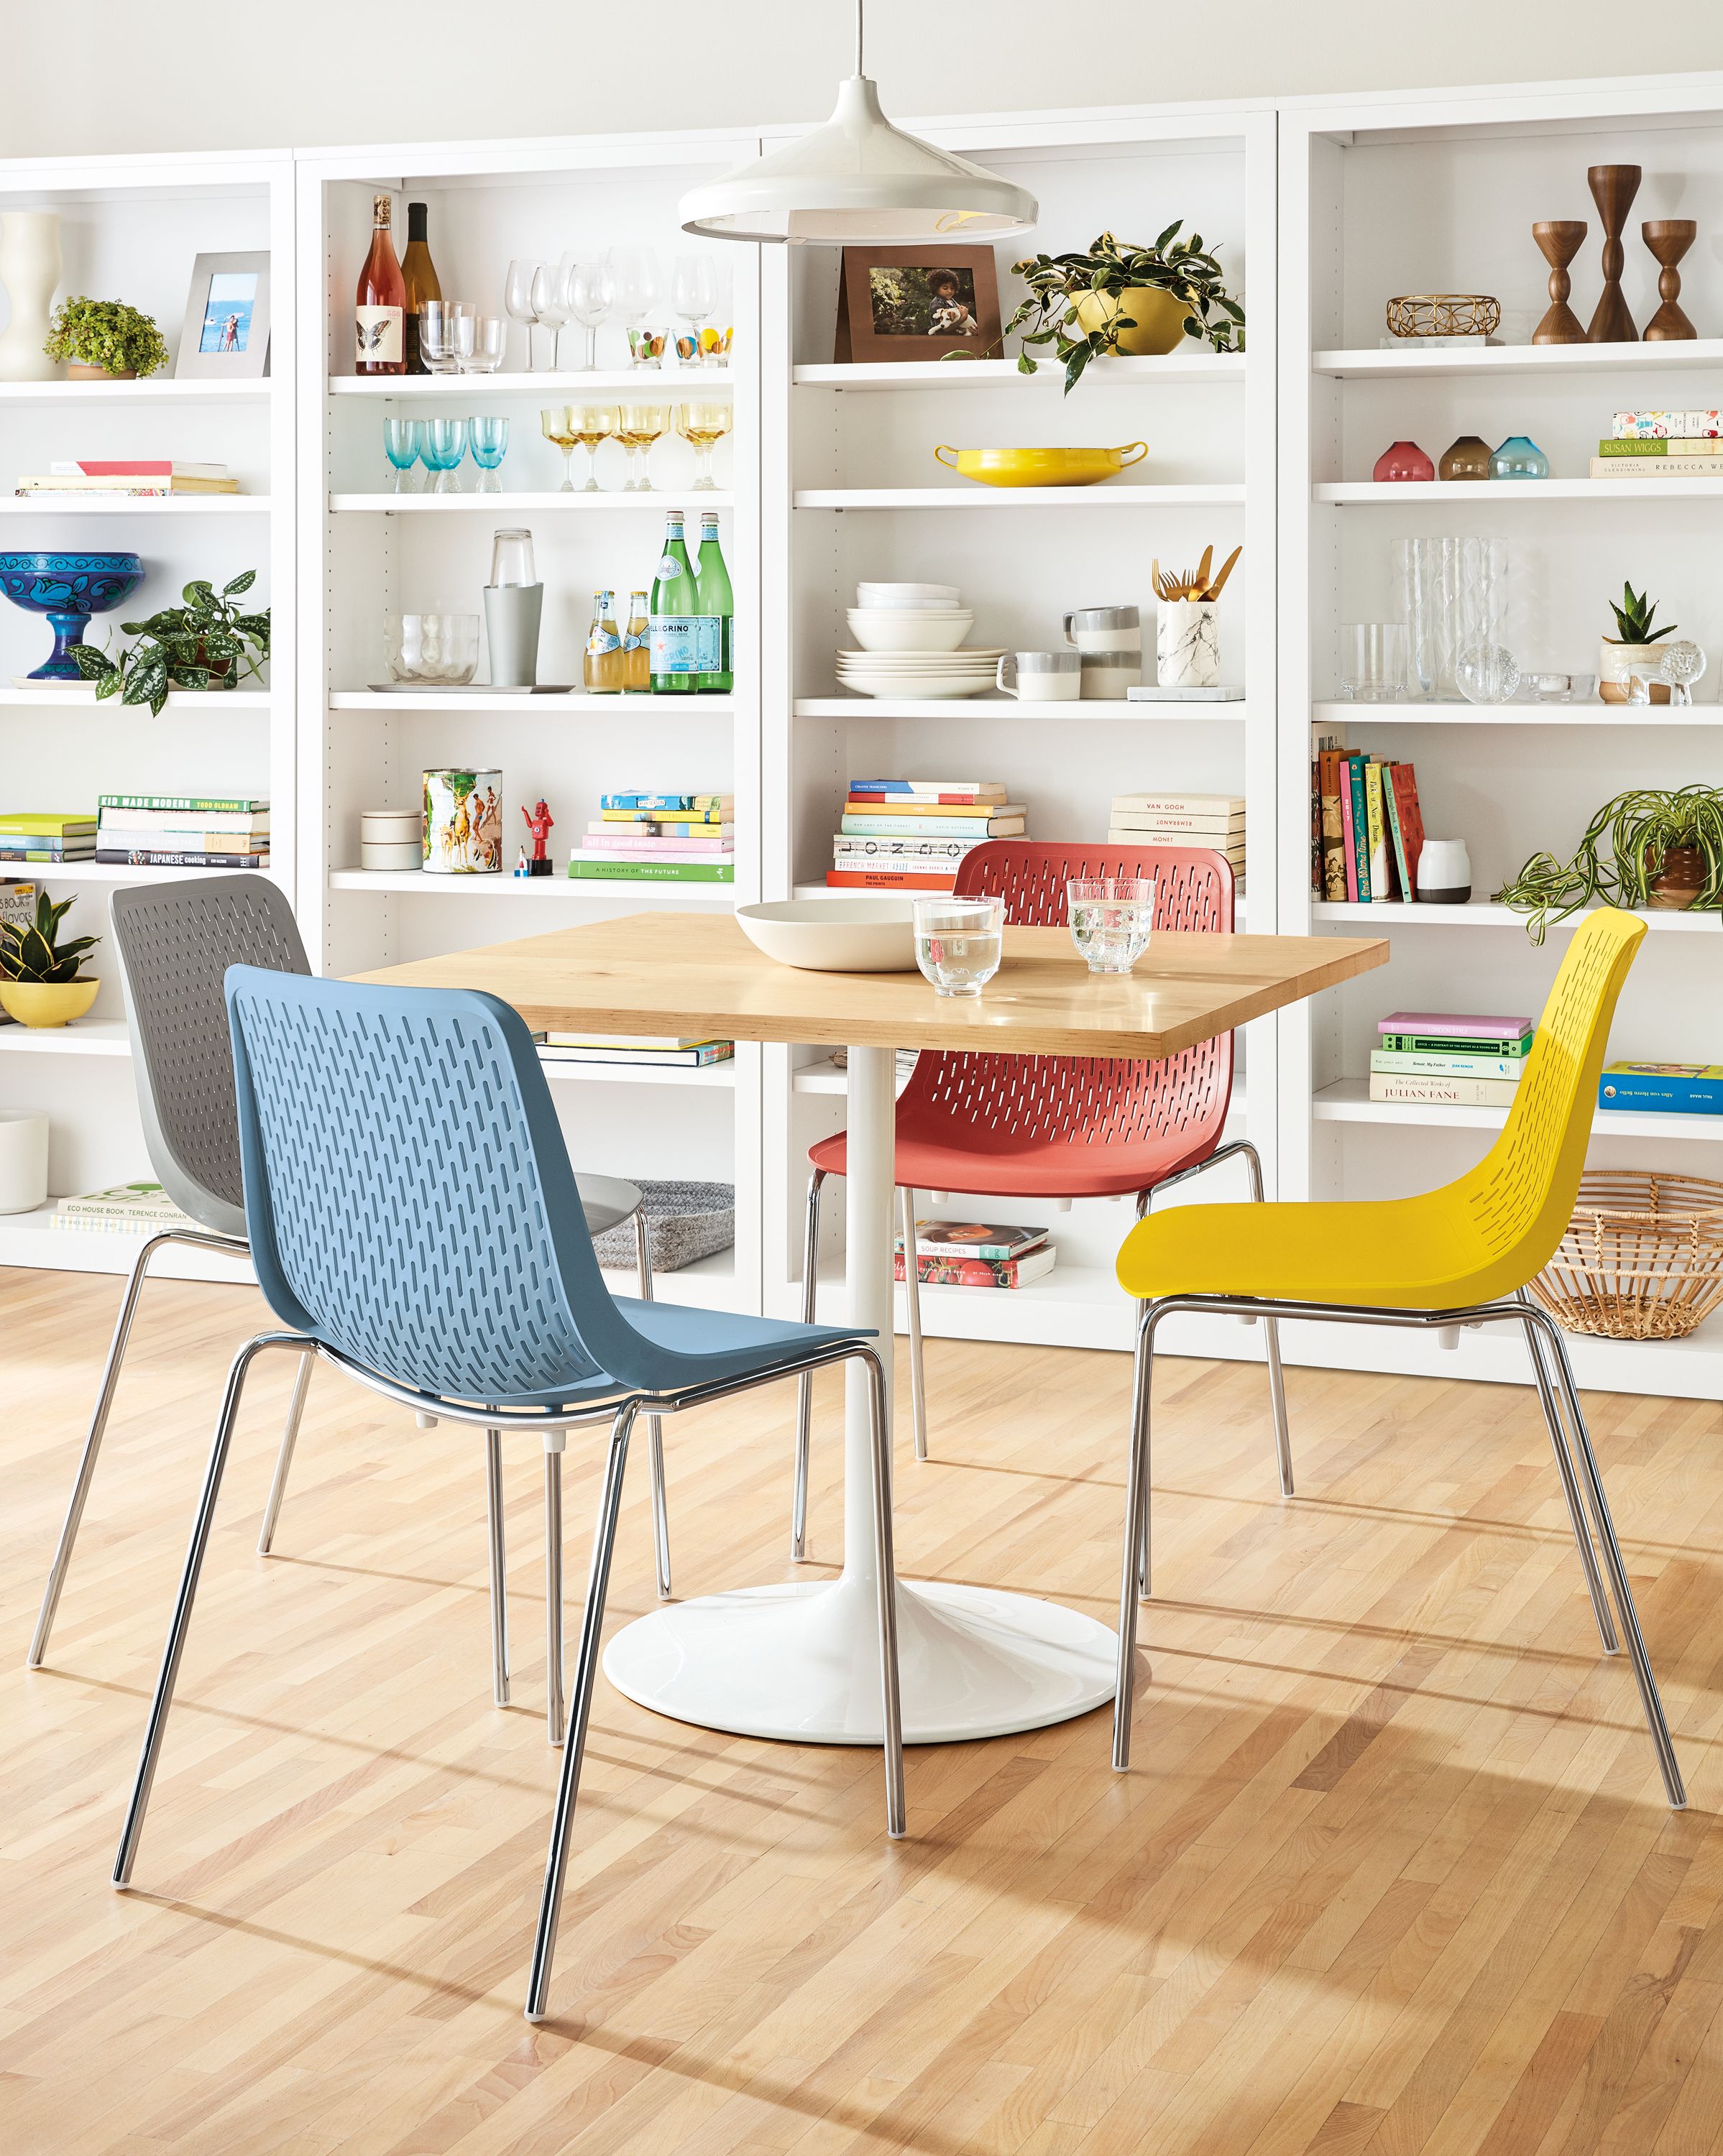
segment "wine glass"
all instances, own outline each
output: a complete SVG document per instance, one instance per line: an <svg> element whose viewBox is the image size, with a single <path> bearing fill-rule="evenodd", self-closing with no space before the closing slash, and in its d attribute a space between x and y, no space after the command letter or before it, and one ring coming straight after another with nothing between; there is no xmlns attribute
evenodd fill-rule
<svg viewBox="0 0 1723 2156"><path fill-rule="evenodd" d="M415 419L385 418L383 422L383 442L386 455L394 474L392 492L401 494L414 491L408 477L420 456L421 423Z"/></svg>
<svg viewBox="0 0 1723 2156"><path fill-rule="evenodd" d="M662 289L656 254L650 249L612 247L606 258L613 281L615 309L626 326L638 327L655 309Z"/></svg>
<svg viewBox="0 0 1723 2156"><path fill-rule="evenodd" d="M427 468L437 475L429 491L435 495L458 494L463 492L455 473L465 454L468 439L468 423L465 419L432 418L423 422L421 454Z"/></svg>
<svg viewBox="0 0 1723 2156"><path fill-rule="evenodd" d="M537 320L532 297L534 280L543 264L532 259L517 259L509 263L505 289L505 309L509 318L526 326L528 371L533 371L534 364L532 331Z"/></svg>
<svg viewBox="0 0 1723 2156"><path fill-rule="evenodd" d="M688 326L686 337L678 336L676 346L679 360L691 364L699 353L698 324L712 313L716 302L717 285L716 268L709 254L677 254L673 265L671 304L673 312Z"/></svg>
<svg viewBox="0 0 1723 2156"><path fill-rule="evenodd" d="M564 465L563 477L559 491L576 491L571 475L571 460L577 438L573 428L573 413L568 406L542 408L540 414L541 434L563 453Z"/></svg>
<svg viewBox="0 0 1723 2156"><path fill-rule="evenodd" d="M728 401L682 404L676 408L676 432L695 449L696 472L692 490L715 490L717 483L712 475L712 454L716 444L732 430L733 407Z"/></svg>
<svg viewBox="0 0 1723 2156"><path fill-rule="evenodd" d="M568 288L570 314L586 332L585 372L596 370L597 331L609 315L615 297L615 281L608 263L594 259L576 259L570 263Z"/></svg>
<svg viewBox="0 0 1723 2156"><path fill-rule="evenodd" d="M566 324L569 313L567 290L567 273L562 264L543 263L537 267L530 291L537 322L553 330L553 372L559 367L559 341L561 327Z"/></svg>
<svg viewBox="0 0 1723 2156"><path fill-rule="evenodd" d="M496 473L507 449L509 423L506 417L475 417L470 420L470 447L472 459L482 473L476 490L481 494L501 494L503 490Z"/></svg>
<svg viewBox="0 0 1723 2156"><path fill-rule="evenodd" d="M619 415L616 408L599 406L573 407L569 418L573 439L586 449L589 461L587 479L583 491L602 492L595 476L596 450L602 442L618 434Z"/></svg>
<svg viewBox="0 0 1723 2156"><path fill-rule="evenodd" d="M649 475L648 462L651 446L666 432L669 416L665 407L655 404L625 404L620 408L616 437L628 454L630 475L622 491L654 491Z"/></svg>

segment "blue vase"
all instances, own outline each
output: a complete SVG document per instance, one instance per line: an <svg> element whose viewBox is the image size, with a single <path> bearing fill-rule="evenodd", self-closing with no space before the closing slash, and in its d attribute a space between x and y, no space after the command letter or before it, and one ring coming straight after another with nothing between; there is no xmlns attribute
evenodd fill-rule
<svg viewBox="0 0 1723 2156"><path fill-rule="evenodd" d="M0 552L0 593L20 608L45 615L54 633L54 647L47 661L27 677L33 680L81 682L83 679L73 653L91 615L119 607L141 584L145 572L140 557L133 552Z"/></svg>
<svg viewBox="0 0 1723 2156"><path fill-rule="evenodd" d="M1542 480L1549 478L1549 464L1546 457L1529 438L1520 434L1508 438L1491 455L1491 475L1494 480Z"/></svg>

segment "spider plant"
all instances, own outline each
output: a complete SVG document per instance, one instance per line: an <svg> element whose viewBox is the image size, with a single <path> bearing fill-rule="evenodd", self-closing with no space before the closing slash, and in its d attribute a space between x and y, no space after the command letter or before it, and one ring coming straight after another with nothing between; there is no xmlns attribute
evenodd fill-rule
<svg viewBox="0 0 1723 2156"><path fill-rule="evenodd" d="M1534 944L1542 944L1548 927L1592 903L1607 901L1635 911L1648 904L1651 883L1660 875L1669 851L1690 849L1702 858L1705 879L1693 909L1723 911L1723 790L1697 783L1674 791L1632 788L1605 803L1592 819L1571 860L1563 864L1546 850L1535 855L1496 896L1498 901L1529 913L1528 932Z"/></svg>

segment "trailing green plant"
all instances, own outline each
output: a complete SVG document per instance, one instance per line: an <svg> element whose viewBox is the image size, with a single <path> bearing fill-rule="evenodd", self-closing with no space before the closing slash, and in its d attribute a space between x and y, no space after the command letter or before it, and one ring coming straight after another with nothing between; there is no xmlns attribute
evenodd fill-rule
<svg viewBox="0 0 1723 2156"><path fill-rule="evenodd" d="M1542 944L1549 926L1593 903L1612 903L1633 911L1646 906L1652 881L1661 874L1668 852L1679 849L1694 850L1702 859L1706 876L1693 910L1723 911L1723 789L1697 783L1672 791L1633 788L1607 802L1592 819L1571 860L1563 864L1546 850L1537 853L1495 896L1498 901L1529 913L1528 932L1534 943Z"/></svg>
<svg viewBox="0 0 1723 2156"><path fill-rule="evenodd" d="M64 300L54 315L44 351L56 360L77 362L116 373L134 371L141 377L155 373L168 363L169 352L153 318L121 302L94 300L80 295Z"/></svg>
<svg viewBox="0 0 1723 2156"><path fill-rule="evenodd" d="M1615 640L1625 644L1648 644L1674 633L1679 624L1672 624L1660 629L1653 629L1657 603L1648 601L1648 593L1634 593L1630 583L1623 583L1624 601L1622 606L1608 602L1618 631Z"/></svg>
<svg viewBox="0 0 1723 2156"><path fill-rule="evenodd" d="M232 603L254 583L256 572L246 571L227 584L219 595L208 581L195 581L183 587L182 606L160 610L145 621L123 623L122 632L141 639L115 659L84 644L72 648L82 678L95 682L98 701L118 696L126 705L147 705L159 716L171 688L234 690L244 677L260 677L260 662L270 654L270 613L242 613Z"/></svg>
<svg viewBox="0 0 1723 2156"><path fill-rule="evenodd" d="M1012 265L1030 289L1005 330L1021 336L1018 369L1028 374L1038 371L1031 348L1051 345L1064 367L1067 394L1093 359L1118 352L1119 333L1137 325L1125 302L1098 328L1085 331L1077 319L1077 303L1090 293L1116 298L1131 287L1146 286L1174 293L1186 303L1185 334L1206 340L1218 352L1245 350L1245 315L1242 305L1226 293L1216 253L1205 249L1200 235L1179 239L1181 221L1175 221L1148 247L1120 243L1111 233L1102 233L1085 252L1028 258Z"/></svg>
<svg viewBox="0 0 1723 2156"><path fill-rule="evenodd" d="M33 922L23 924L0 920L0 978L21 983L66 985L81 978L83 956L100 940L90 935L61 942L57 940L58 925L75 901L68 899L54 903L44 890L39 896Z"/></svg>

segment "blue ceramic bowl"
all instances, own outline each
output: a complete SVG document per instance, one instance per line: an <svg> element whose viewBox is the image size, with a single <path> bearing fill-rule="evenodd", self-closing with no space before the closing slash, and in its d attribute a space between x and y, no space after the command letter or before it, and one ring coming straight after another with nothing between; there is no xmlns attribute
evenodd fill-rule
<svg viewBox="0 0 1723 2156"><path fill-rule="evenodd" d="M90 616L119 607L137 588L145 575L141 560L135 552L0 552L0 593L20 608L44 615L54 629L55 641L50 658L27 677L33 680L82 681L71 648L80 642Z"/></svg>

